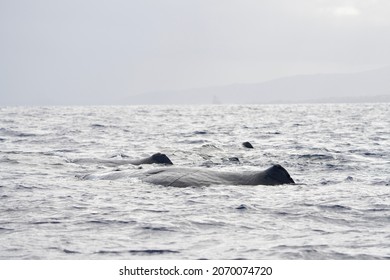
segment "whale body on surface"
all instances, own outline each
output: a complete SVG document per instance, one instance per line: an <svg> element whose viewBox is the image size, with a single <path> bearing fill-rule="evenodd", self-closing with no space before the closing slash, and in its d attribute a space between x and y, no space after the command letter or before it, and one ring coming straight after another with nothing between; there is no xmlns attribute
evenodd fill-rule
<svg viewBox="0 0 390 280"><path fill-rule="evenodd" d="M172 167L158 168L153 168L146 171L140 170L122 171L118 171L96 174L90 174L78 177L85 180L115 180L125 178L138 178L142 181L149 183L166 186L181 187L219 185L271 185L294 184L296 183L294 181L286 170L281 165L273 165L273 166L263 171L258 172L254 171L232 172L211 170L207 168Z"/></svg>
<svg viewBox="0 0 390 280"><path fill-rule="evenodd" d="M141 175L141 180L151 183L160 185L178 187L198 186L219 185L271 185L294 184L296 183L294 181L286 170L281 165L273 165L272 167L260 172L251 171L235 172L218 171L209 169L176 167L162 168L157 168L149 170Z"/></svg>
<svg viewBox="0 0 390 280"><path fill-rule="evenodd" d="M133 170L122 170L103 173L82 175L77 177L87 180L115 180L123 178L138 178L142 181L158 185L178 187L198 186L221 185L272 185L295 184L289 173L281 165L277 164L263 171L241 171L243 172L220 171L207 168L175 167L167 167L153 168L146 170L141 169ZM137 160L126 160L126 162L134 165L149 164L159 164L172 165L171 160L165 154L157 153L149 157Z"/></svg>
<svg viewBox="0 0 390 280"><path fill-rule="evenodd" d="M79 159L71 160L72 163L91 164L102 164L108 166L117 166L129 164L133 165L152 164L160 164L171 165L173 164L171 160L164 154L160 153L156 153L151 156L139 159L103 159L83 158Z"/></svg>

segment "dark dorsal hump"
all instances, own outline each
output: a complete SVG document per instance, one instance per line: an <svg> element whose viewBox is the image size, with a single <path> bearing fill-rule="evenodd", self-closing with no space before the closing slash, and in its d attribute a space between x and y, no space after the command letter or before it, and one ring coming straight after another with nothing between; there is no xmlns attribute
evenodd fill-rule
<svg viewBox="0 0 390 280"><path fill-rule="evenodd" d="M151 155L151 158L153 162L153 163L164 164L172 165L173 164L171 160L164 154L158 153Z"/></svg>
<svg viewBox="0 0 390 280"><path fill-rule="evenodd" d="M252 148L254 148L250 142L243 142L242 145L246 148L254 149Z"/></svg>
<svg viewBox="0 0 390 280"><path fill-rule="evenodd" d="M280 181L280 183L285 184L295 184L294 180L292 179L290 175L285 168L278 164L276 164L269 168L268 170L270 177L272 177L275 179Z"/></svg>

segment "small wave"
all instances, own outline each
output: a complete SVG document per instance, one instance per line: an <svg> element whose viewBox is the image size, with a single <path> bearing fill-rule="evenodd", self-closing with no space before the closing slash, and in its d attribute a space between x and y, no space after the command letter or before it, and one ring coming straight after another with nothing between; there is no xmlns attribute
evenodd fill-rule
<svg viewBox="0 0 390 280"><path fill-rule="evenodd" d="M120 254L129 253L133 255L152 255L171 254L175 254L180 253L179 251L171 250L151 249L148 249L144 250L100 250L95 253L98 254Z"/></svg>
<svg viewBox="0 0 390 280"><path fill-rule="evenodd" d="M18 189L31 189L29 190L36 188L33 186L29 186L21 184L19 184L15 187Z"/></svg>
<svg viewBox="0 0 390 280"><path fill-rule="evenodd" d="M332 253L326 252L329 247L328 245L321 245L311 246L313 245L296 246L281 245L271 248L276 252L278 252L283 259L295 259L314 260L329 259L327 258L338 259L343 259L346 257L338 257Z"/></svg>
<svg viewBox="0 0 390 280"><path fill-rule="evenodd" d="M332 233L324 230L318 229L314 229L311 231L315 232L325 235L326 234L327 235Z"/></svg>
<svg viewBox="0 0 390 280"><path fill-rule="evenodd" d="M200 166L209 168L214 166L218 166L222 164L218 162L214 162L210 160L208 160L200 164Z"/></svg>
<svg viewBox="0 0 390 280"><path fill-rule="evenodd" d="M196 140L184 139L186 140L182 140L178 141L178 143L185 144L201 144L209 142L210 141L205 140L201 140L201 139Z"/></svg>
<svg viewBox="0 0 390 280"><path fill-rule="evenodd" d="M222 162L227 163L232 163L236 164L241 162L240 161L238 157L230 157L228 158L221 158Z"/></svg>
<svg viewBox="0 0 390 280"><path fill-rule="evenodd" d="M370 151L368 151L360 149L352 149L347 151L352 154L357 155L368 157L379 157L381 158L386 156L386 154L378 153Z"/></svg>
<svg viewBox="0 0 390 280"><path fill-rule="evenodd" d="M341 182L333 180L326 180L324 179L319 183L324 186L327 185L335 185Z"/></svg>
<svg viewBox="0 0 390 280"><path fill-rule="evenodd" d="M86 206L79 206L75 205L70 207L77 210L81 210L88 209L88 207Z"/></svg>
<svg viewBox="0 0 390 280"><path fill-rule="evenodd" d="M203 148L218 150L222 150L215 145L211 144L205 144L200 147Z"/></svg>
<svg viewBox="0 0 390 280"><path fill-rule="evenodd" d="M4 157L0 158L0 163L5 163L14 164L18 164L19 162L17 160L11 159L7 157Z"/></svg>
<svg viewBox="0 0 390 280"><path fill-rule="evenodd" d="M386 204L372 204L374 205L370 205L374 208L369 208L364 210L364 211L377 212L383 212L390 211L390 206Z"/></svg>
<svg viewBox="0 0 390 280"><path fill-rule="evenodd" d="M93 128L103 128L107 126L100 124L99 124L91 124L90 126Z"/></svg>
<svg viewBox="0 0 390 280"><path fill-rule="evenodd" d="M175 230L167 228L168 227L157 227L147 226L143 226L145 227L140 227L145 230L157 231L161 231L174 232Z"/></svg>
<svg viewBox="0 0 390 280"><path fill-rule="evenodd" d="M202 130L204 131L194 131L193 133L196 135L202 135L209 134L209 132L207 131Z"/></svg>
<svg viewBox="0 0 390 280"><path fill-rule="evenodd" d="M97 224L106 224L104 225L111 224L133 224L137 222L130 220L131 221L115 220L91 220L89 221L88 222L88 223Z"/></svg>
<svg viewBox="0 0 390 280"><path fill-rule="evenodd" d="M382 208L370 208L372 209L368 209L364 211L373 212L389 212L390 210L390 209Z"/></svg>
<svg viewBox="0 0 390 280"><path fill-rule="evenodd" d="M333 205L317 205L318 208L326 210L337 210L335 211L342 210L352 210L352 208L345 206L337 204Z"/></svg>
<svg viewBox="0 0 390 280"><path fill-rule="evenodd" d="M74 250L70 250L65 248L55 247L49 247L46 249L53 250L57 250L67 254L80 254L82 253Z"/></svg>
<svg viewBox="0 0 390 280"><path fill-rule="evenodd" d="M274 213L277 215L284 216L286 216L290 215L292 214L284 211L278 211Z"/></svg>
<svg viewBox="0 0 390 280"><path fill-rule="evenodd" d="M352 208L347 206L339 205L341 204L327 205L321 205L307 203L303 203L302 206L309 207L316 207L323 210L352 210Z"/></svg>
<svg viewBox="0 0 390 280"><path fill-rule="evenodd" d="M334 157L330 155L320 154L303 154L305 155L300 155L298 158L314 160L332 160L336 159Z"/></svg>
<svg viewBox="0 0 390 280"><path fill-rule="evenodd" d="M34 137L38 135L33 133L28 133L17 131L12 130L10 129L0 128L0 133L4 134L5 135L17 137Z"/></svg>
<svg viewBox="0 0 390 280"><path fill-rule="evenodd" d="M73 149L57 149L52 152L57 153L69 153L76 152L79 150Z"/></svg>
<svg viewBox="0 0 390 280"><path fill-rule="evenodd" d="M332 259L347 260L378 260L389 259L389 257L384 257L373 255L363 254L359 254L355 255L342 253L338 252L334 252L330 255Z"/></svg>
<svg viewBox="0 0 390 280"><path fill-rule="evenodd" d="M67 254L80 254L80 252L66 249L63 249L62 251Z"/></svg>
<svg viewBox="0 0 390 280"><path fill-rule="evenodd" d="M386 180L374 180L371 184L375 186L390 186L390 181Z"/></svg>
<svg viewBox="0 0 390 280"><path fill-rule="evenodd" d="M14 229L6 228L0 227L0 231L14 231Z"/></svg>
<svg viewBox="0 0 390 280"><path fill-rule="evenodd" d="M126 252L133 254L144 254L148 255L159 254L175 254L180 253L179 251L171 250L166 250L152 249L148 249L146 250L129 250Z"/></svg>
<svg viewBox="0 0 390 280"><path fill-rule="evenodd" d="M363 155L368 156L372 156L376 157L377 156L382 157L383 155L378 154L370 152L364 152Z"/></svg>
<svg viewBox="0 0 390 280"><path fill-rule="evenodd" d="M168 213L171 211L166 210L162 210L146 209L134 209L133 211L147 212L156 213Z"/></svg>
<svg viewBox="0 0 390 280"><path fill-rule="evenodd" d="M226 226L226 223L222 221L214 221L206 222L208 221L202 222L194 221L191 223L200 228L220 227L222 227Z"/></svg>
<svg viewBox="0 0 390 280"><path fill-rule="evenodd" d="M50 224L61 224L61 222L59 221L38 221L34 222L29 223L35 225Z"/></svg>

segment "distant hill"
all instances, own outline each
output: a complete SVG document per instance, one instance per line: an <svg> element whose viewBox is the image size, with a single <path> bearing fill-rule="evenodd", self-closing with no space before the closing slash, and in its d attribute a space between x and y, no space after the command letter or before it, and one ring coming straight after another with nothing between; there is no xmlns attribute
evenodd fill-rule
<svg viewBox="0 0 390 280"><path fill-rule="evenodd" d="M317 103L352 102L390 102L390 67L356 73L338 74L299 75L272 80L260 83L248 84L240 84L174 91L170 91L150 92L130 97L125 103L136 104L210 104L214 103L223 104L252 104L287 103Z"/></svg>

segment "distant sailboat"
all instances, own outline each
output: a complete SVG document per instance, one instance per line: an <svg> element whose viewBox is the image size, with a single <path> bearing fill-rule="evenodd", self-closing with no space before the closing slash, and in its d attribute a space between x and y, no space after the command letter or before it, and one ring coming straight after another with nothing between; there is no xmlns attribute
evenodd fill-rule
<svg viewBox="0 0 390 280"><path fill-rule="evenodd" d="M219 105L217 104L222 104L219 98L215 95L213 95L212 104Z"/></svg>

